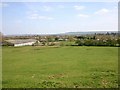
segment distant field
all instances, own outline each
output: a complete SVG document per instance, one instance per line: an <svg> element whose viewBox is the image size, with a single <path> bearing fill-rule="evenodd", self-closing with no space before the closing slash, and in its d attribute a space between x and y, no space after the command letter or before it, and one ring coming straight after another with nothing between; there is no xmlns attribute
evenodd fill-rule
<svg viewBox="0 0 120 90"><path fill-rule="evenodd" d="M82 88L109 88L107 87L113 88L118 87L118 48L116 47L79 47L75 46L59 47L37 47L28 46L24 47L3 47L3 75L3 88L13 88L11 87L18 88L16 87L23 88L59 88L57 87Z"/></svg>

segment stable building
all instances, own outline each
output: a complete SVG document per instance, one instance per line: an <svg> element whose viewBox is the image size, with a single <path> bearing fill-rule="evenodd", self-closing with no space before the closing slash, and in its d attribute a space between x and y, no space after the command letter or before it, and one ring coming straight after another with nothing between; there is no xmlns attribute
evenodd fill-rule
<svg viewBox="0 0 120 90"><path fill-rule="evenodd" d="M37 40L33 39L16 39L14 40L6 40L7 44L10 46L16 46L14 47L23 46L30 46L36 43Z"/></svg>

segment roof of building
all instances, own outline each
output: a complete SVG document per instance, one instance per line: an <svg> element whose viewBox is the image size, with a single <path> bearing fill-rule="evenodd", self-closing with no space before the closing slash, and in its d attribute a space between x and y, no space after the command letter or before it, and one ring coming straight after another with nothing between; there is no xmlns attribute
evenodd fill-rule
<svg viewBox="0 0 120 90"><path fill-rule="evenodd" d="M5 41L13 44L18 44L31 42L36 42L38 40L32 39L15 39L13 40L9 39L11 40L7 40Z"/></svg>

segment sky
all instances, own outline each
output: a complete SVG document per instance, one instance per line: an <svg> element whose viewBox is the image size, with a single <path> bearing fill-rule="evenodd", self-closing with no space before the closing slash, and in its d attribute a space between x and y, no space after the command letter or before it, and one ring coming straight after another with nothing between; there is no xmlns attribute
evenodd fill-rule
<svg viewBox="0 0 120 90"><path fill-rule="evenodd" d="M2 16L2 20L0 23L1 26L2 24L2 28L1 32L6 35L21 34L53 34L69 32L77 32L96 31L117 31L118 29L118 3L116 2L4 2L0 3L0 16Z"/></svg>

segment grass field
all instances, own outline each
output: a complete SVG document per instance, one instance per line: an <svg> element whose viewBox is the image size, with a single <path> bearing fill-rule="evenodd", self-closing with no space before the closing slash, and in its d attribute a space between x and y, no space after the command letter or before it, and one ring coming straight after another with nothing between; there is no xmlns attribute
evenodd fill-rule
<svg viewBox="0 0 120 90"><path fill-rule="evenodd" d="M59 47L37 47L27 46L25 47L3 47L3 52L2 50L3 56L3 67L3 83L2 81L3 88L13 88L11 87L17 88L15 87L24 88L56 88L60 87L79 88L109 88L107 87L113 88L118 87L118 48L116 47L79 47L75 46Z"/></svg>

